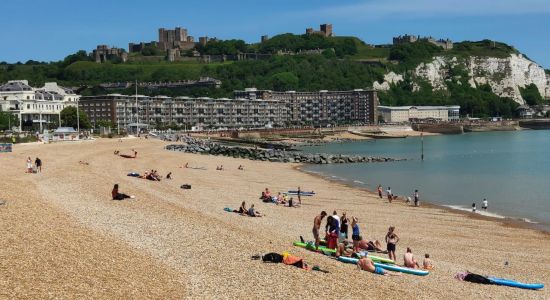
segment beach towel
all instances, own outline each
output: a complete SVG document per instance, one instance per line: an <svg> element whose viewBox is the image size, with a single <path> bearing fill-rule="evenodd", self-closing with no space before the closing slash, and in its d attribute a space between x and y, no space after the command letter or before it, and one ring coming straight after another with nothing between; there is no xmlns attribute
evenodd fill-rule
<svg viewBox="0 0 550 300"><path fill-rule="evenodd" d="M139 173L133 172L131 172L126 175L128 176L135 177L139 177L140 176Z"/></svg>

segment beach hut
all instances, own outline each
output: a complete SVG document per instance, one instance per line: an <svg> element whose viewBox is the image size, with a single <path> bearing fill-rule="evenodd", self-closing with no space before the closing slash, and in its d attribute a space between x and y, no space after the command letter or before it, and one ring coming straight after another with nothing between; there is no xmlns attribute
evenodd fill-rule
<svg viewBox="0 0 550 300"><path fill-rule="evenodd" d="M53 132L52 137L52 141L56 142L57 141L74 141L79 140L79 135L77 131L72 127L59 127Z"/></svg>

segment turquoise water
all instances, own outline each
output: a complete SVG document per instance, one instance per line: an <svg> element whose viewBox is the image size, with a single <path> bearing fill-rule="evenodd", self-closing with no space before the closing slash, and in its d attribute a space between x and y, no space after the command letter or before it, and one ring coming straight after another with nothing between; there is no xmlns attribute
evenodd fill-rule
<svg viewBox="0 0 550 300"><path fill-rule="evenodd" d="M382 163L360 164L318 165L306 166L306 170L324 175L334 180L341 180L348 183L374 190L380 183L385 190L390 185L394 194L411 196L415 189L419 189L421 201L445 205L457 209L470 210L472 203L476 202L479 213L483 198L487 198L489 205L488 215L518 219L539 224L546 229L550 229L550 131L537 131L494 132L424 137L424 161L420 160L421 152L421 137L416 137L403 139L379 140L322 145L302 148L306 152L345 154L377 155L408 159L406 161Z"/></svg>

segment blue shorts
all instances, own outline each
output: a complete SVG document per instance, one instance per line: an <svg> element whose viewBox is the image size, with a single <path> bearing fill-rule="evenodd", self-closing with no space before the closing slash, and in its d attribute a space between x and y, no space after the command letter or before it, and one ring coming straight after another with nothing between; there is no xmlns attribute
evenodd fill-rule
<svg viewBox="0 0 550 300"><path fill-rule="evenodd" d="M385 270L384 272L383 268L376 266L375 269L374 273L376 274L383 275L385 274Z"/></svg>

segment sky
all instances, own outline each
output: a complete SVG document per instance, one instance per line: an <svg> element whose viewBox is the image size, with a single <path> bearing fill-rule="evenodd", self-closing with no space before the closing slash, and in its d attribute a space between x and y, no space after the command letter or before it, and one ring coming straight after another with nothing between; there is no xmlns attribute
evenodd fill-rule
<svg viewBox="0 0 550 300"><path fill-rule="evenodd" d="M550 68L550 0L341 0L337 1L317 0L223 0L158 0L154 1L134 0L16 0L12 1L2 1L0 21L0 60L12 63L19 61L24 62L30 59L42 61L57 61L78 50L92 51L98 43L127 49L129 42L157 40L158 27L172 28L177 26L187 28L190 35L216 37L222 39L242 39L248 42L258 42L263 34L271 36L281 33L304 33L306 27L318 28L321 23L332 23L335 34L341 36L356 36L370 44L390 44L393 36L405 34L450 38L454 41L491 39L512 45L545 68Z"/></svg>

